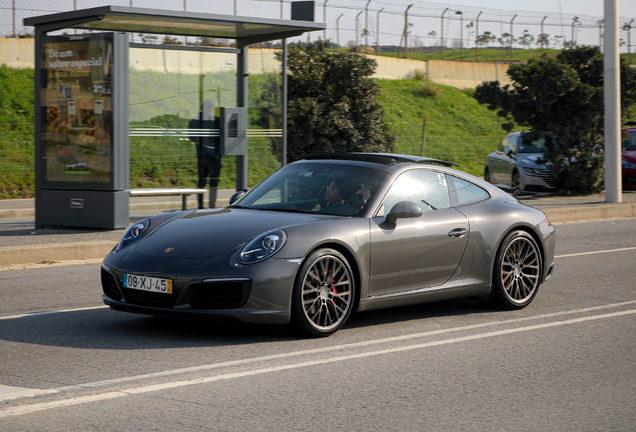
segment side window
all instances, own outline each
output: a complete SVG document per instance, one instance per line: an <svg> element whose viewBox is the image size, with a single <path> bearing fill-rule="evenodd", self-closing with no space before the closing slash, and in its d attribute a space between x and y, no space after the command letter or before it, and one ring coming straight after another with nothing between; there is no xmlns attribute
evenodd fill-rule
<svg viewBox="0 0 636 432"><path fill-rule="evenodd" d="M393 206L401 201L409 201L416 204L425 212L448 208L450 207L450 200L447 181L445 174L432 171L422 170L412 170L404 173L398 177L391 187L384 199L383 205L377 216L384 216L389 213Z"/></svg>
<svg viewBox="0 0 636 432"><path fill-rule="evenodd" d="M504 153L506 145L508 142L507 138L504 138L498 145L496 148L496 151Z"/></svg>
<svg viewBox="0 0 636 432"><path fill-rule="evenodd" d="M484 189L470 182L453 176L447 176L451 185L451 193L454 194L457 201L457 205L465 205L485 200L490 196Z"/></svg>
<svg viewBox="0 0 636 432"><path fill-rule="evenodd" d="M507 142L505 151L507 154L514 155L516 154L516 142L517 144L518 137L514 136L511 136L507 137Z"/></svg>

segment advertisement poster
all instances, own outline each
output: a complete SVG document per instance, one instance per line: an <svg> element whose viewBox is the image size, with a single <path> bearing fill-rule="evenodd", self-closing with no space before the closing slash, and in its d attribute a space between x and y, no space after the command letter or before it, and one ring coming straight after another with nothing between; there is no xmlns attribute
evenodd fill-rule
<svg viewBox="0 0 636 432"><path fill-rule="evenodd" d="M43 117L43 137L42 142L45 147L46 162L44 180L50 184L70 188L108 188L112 181L112 87L113 43L111 33L69 36L55 36L45 37L43 43L42 93L41 98Z"/></svg>

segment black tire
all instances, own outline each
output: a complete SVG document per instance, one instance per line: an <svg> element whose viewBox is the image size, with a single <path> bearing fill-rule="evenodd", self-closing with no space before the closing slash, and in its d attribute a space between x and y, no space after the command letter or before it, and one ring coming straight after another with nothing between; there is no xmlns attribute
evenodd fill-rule
<svg viewBox="0 0 636 432"><path fill-rule="evenodd" d="M491 178L490 173L488 168L486 168L484 174L484 178L486 182L491 183Z"/></svg>
<svg viewBox="0 0 636 432"><path fill-rule="evenodd" d="M332 249L321 249L313 252L304 260L295 283L292 300L292 309L291 324L293 329L311 337L326 337L334 333L344 325L352 312L355 298L355 282L352 271L345 257L337 251Z"/></svg>
<svg viewBox="0 0 636 432"><path fill-rule="evenodd" d="M498 249L493 270L493 302L501 308L508 310L520 309L526 306L534 299L540 286L543 266L542 257L536 242L529 234L523 231L513 231L505 237Z"/></svg>
<svg viewBox="0 0 636 432"><path fill-rule="evenodd" d="M521 189L521 181L519 171L515 170L512 175L511 184L511 188L513 192L513 196L518 197L516 196L521 196L523 192Z"/></svg>

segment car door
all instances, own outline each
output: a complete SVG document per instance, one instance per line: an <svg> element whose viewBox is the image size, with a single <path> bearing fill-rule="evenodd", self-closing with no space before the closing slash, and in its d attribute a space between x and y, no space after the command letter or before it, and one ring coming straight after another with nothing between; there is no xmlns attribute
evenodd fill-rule
<svg viewBox="0 0 636 432"><path fill-rule="evenodd" d="M490 170L491 180L490 180L492 184L500 184L505 183L504 169L507 158L508 159L505 153L505 149L509 144L508 136L506 136L498 145L493 153L488 156L488 165Z"/></svg>
<svg viewBox="0 0 636 432"><path fill-rule="evenodd" d="M502 176L501 183L506 185L512 188L512 176L514 169L516 165L516 157L518 145L519 137L518 135L511 135L513 134L507 136L507 141L502 160Z"/></svg>
<svg viewBox="0 0 636 432"><path fill-rule="evenodd" d="M452 276L460 261L466 246L469 232L468 220L458 211L450 207L450 202L447 182L445 174L428 170L420 169L405 172L396 180L386 195L376 216L371 219L371 257L369 294L373 296L442 285ZM394 205L402 201L409 201L418 205L422 210L422 215L416 218L398 219L394 225L386 223L386 215Z"/></svg>

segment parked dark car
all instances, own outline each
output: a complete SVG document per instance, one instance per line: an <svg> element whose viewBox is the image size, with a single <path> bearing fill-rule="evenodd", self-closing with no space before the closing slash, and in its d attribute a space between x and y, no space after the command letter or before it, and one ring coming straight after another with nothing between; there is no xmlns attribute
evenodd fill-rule
<svg viewBox="0 0 636 432"><path fill-rule="evenodd" d="M449 163L415 156L353 153L312 155L278 170L225 208L163 214L133 224L102 264L103 301L114 310L173 317L233 320L255 323L288 323L309 336L328 336L342 327L352 312L464 297L506 309L520 309L530 304L542 283L550 277L554 268L555 230L543 212L519 203L516 199L478 178L449 167Z"/></svg>
<svg viewBox="0 0 636 432"><path fill-rule="evenodd" d="M626 137L622 142L622 187L626 190L636 190L636 127L625 128Z"/></svg>
<svg viewBox="0 0 636 432"><path fill-rule="evenodd" d="M544 192L554 191L555 180L550 176L549 168L537 161L542 157L546 147L543 139L531 141L523 138L524 132L516 132L508 135L498 144L494 151L487 156L484 171L485 180L505 190L512 192L515 196L525 193Z"/></svg>

